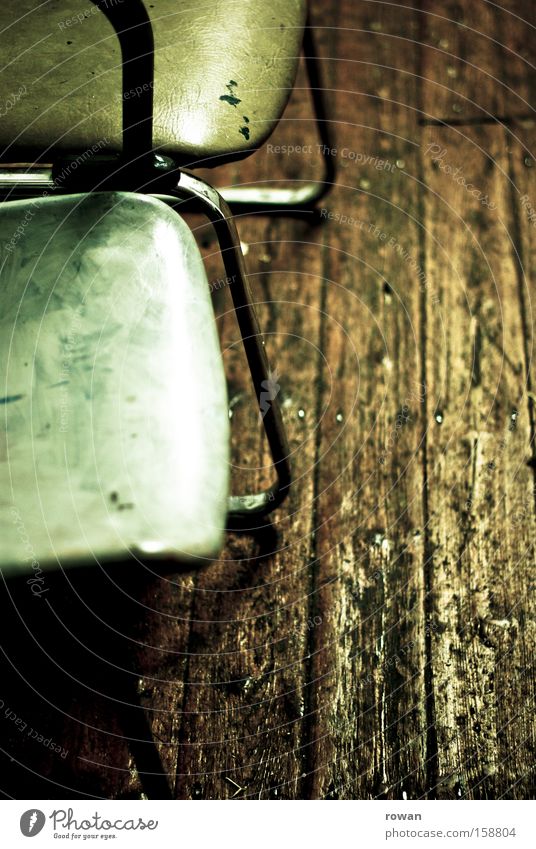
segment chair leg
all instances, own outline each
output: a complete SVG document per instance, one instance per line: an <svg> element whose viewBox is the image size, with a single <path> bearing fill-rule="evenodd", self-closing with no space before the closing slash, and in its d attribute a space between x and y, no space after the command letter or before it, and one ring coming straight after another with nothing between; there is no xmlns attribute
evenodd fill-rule
<svg viewBox="0 0 536 849"><path fill-rule="evenodd" d="M305 28L303 48L309 85L312 96L318 134L320 142L316 147L323 161L324 173L323 179L316 181L304 181L301 186L293 188L264 187L257 184L223 188L218 190L234 213L260 212L265 213L294 213L302 211L308 212L312 211L316 203L329 191L335 180L336 172L334 150L334 140L327 114L325 93L321 83L319 71L319 62L313 35L313 29L308 21Z"/></svg>
<svg viewBox="0 0 536 849"><path fill-rule="evenodd" d="M291 480L288 443L279 405L274 392L269 390L275 383L269 369L260 329L252 300L239 239L231 212L225 201L213 187L189 173L181 172L179 182L171 195L183 203L188 202L188 209L203 214L212 222L217 236L227 276L233 281L230 287L234 306L257 398L277 477L276 481L268 490L253 494L230 497L228 531L254 527L257 520L261 519L281 504L288 492ZM180 206L168 196L160 197L175 207Z"/></svg>

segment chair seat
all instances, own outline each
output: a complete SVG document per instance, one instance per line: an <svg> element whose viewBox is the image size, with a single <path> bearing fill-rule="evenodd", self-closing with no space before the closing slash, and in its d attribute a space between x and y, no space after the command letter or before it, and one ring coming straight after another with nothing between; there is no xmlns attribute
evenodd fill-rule
<svg viewBox="0 0 536 849"><path fill-rule="evenodd" d="M183 220L159 200L126 193L103 193L0 204L1 281L0 298L0 567L4 573L35 572L48 566L82 564L128 557L212 558L220 551L226 521L229 466L229 419L223 365L205 271L194 238Z"/></svg>
<svg viewBox="0 0 536 849"><path fill-rule="evenodd" d="M295 79L305 19L306 0L156 0L145 5L153 23L155 50L154 123L153 142L159 152L174 158L181 164L195 160L208 168L229 155L240 156L261 145L274 128L288 100ZM89 2L49 0L39 4L31 0L8 0L0 5L1 100L10 101L0 122L0 158L5 162L51 162L57 154L91 151L96 144L100 153L121 151L121 59L118 39L104 15ZM136 98L136 91L125 94Z"/></svg>

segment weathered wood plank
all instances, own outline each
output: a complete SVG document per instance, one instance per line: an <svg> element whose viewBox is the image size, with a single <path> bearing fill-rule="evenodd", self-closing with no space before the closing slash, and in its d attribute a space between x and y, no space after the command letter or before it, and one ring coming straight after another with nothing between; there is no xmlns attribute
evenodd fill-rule
<svg viewBox="0 0 536 849"><path fill-rule="evenodd" d="M319 263L318 248L298 243L310 237L304 224L273 223L266 225L266 234L260 242L258 222L241 227L242 238L249 242L256 238L257 244L250 248L250 268L259 254L272 256L266 272L254 274L252 281L259 303L260 317L266 332L266 347L277 377L288 427L296 479L292 494L270 527L256 541L250 536L231 539L221 562L198 574L195 584L188 676L177 777L179 796L222 798L235 794L234 781L247 796L296 795L296 781L302 771L300 747L302 743L304 626L308 588L308 564L311 558L311 506L316 423L315 410L316 355L321 317L318 308L320 282L313 270ZM234 463L254 468L254 475L237 470L235 487L259 486L268 457L259 440L258 414L236 371L232 390L239 399L233 409ZM230 327L227 315L223 331L224 349L237 348L236 329ZM292 267L292 254L298 251L307 273L297 273ZM277 786L285 780L287 789L278 794Z"/></svg>
<svg viewBox="0 0 536 849"><path fill-rule="evenodd" d="M306 796L335 798L401 797L419 795L425 787L426 729L422 548L423 533L421 437L424 393L420 355L418 201L418 147L415 143L416 59L414 47L404 36L417 31L415 12L365 4L349 4L339 9L335 114L341 169L338 188L325 202L333 216L325 226L326 323L323 333L325 413L319 453L315 593L311 610L321 621L311 634L312 679L319 681L314 691L310 762Z"/></svg>
<svg viewBox="0 0 536 849"><path fill-rule="evenodd" d="M437 743L437 794L445 797L494 798L520 775L524 766L523 741L516 735L534 711L513 660L518 640L531 639L530 628L523 638L519 624L529 617L527 590L534 554L532 474L528 466L530 437L522 317L511 239L512 224L507 160L502 127L429 130L423 144L438 144L446 153L440 161L424 153L426 184L426 252L428 277L440 303L427 300L427 366L428 402L436 412L427 433L427 472L429 499L430 576L434 614L441 627L431 637ZM473 193L453 179L454 168L461 168ZM516 761L511 758L512 734L518 742Z"/></svg>
<svg viewBox="0 0 536 849"><path fill-rule="evenodd" d="M241 218L237 224L248 251L247 261L271 364L275 370L289 435L296 481L290 497L273 522L258 538L231 536L221 561L193 577L192 620L174 793L181 798L228 798L234 795L266 798L297 797L299 779L304 769L304 675L306 667L307 602L312 544L312 505L317 423L316 395L321 312L320 250L316 243L316 231L305 222L267 219L258 216ZM226 287L218 295L222 342L230 384L233 437L234 487L242 492L260 486L269 473L269 459L261 431ZM247 161L214 174L219 184L313 176L319 165L316 157L290 157L266 147ZM296 143L296 127L300 129L300 143L316 143L314 120L302 70L291 104L271 143L275 146Z"/></svg>
<svg viewBox="0 0 536 849"><path fill-rule="evenodd" d="M420 20L420 39L422 46L423 81L428 91L422 121L443 121L463 124L478 121L494 121L497 117L512 113L523 114L526 110L526 104L514 97L506 81L501 79L497 66L497 44L501 39L501 31L496 28L498 13L493 5L481 0L470 2L454 0L434 0L424 6ZM500 19L503 24L505 16Z"/></svg>
<svg viewBox="0 0 536 849"><path fill-rule="evenodd" d="M526 595L533 556L532 478L527 463L531 433L531 416L526 397L529 364L523 338L527 331L518 263L515 256L517 208L512 208L511 166L506 152L516 134L509 117L527 114L526 66L515 57L521 38L519 21L498 8L477 9L477 4L464 4L461 16L481 12L480 36L470 43L478 59L476 76L466 69L461 76L461 93L474 92L479 110L499 115L506 126L470 127L478 112L448 129L426 129L422 139L426 219L426 261L431 290L426 293L427 341L426 356L429 411L438 414L427 433L427 470L429 514L430 597L440 628L431 635L430 654L433 672L433 705L437 738L436 787L430 791L441 797L493 798L513 785L521 798L528 791L524 763L529 758L519 729L526 727L530 698L519 680L518 652L526 656L526 640L531 644L530 625L521 637L515 610L524 621L531 618ZM445 96L429 83L436 64L428 53L423 53L423 110L450 121ZM457 54L470 42L459 34ZM520 690L523 698L512 701L511 694Z"/></svg>

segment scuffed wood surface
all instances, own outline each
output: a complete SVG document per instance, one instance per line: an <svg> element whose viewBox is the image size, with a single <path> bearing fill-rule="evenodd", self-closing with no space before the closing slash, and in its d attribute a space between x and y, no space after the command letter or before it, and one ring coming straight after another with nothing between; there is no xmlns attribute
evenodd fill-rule
<svg viewBox="0 0 536 849"><path fill-rule="evenodd" d="M245 217L238 222L271 362L277 373L296 475L292 494L269 528L258 536L230 537L222 559L200 571L171 574L164 579L110 568L60 576L54 581L50 609L37 608L24 585L3 587L3 689L0 699L68 750L66 758L36 743L4 719L3 791L5 795L209 798L522 798L534 796L534 389L531 374L536 233L524 195L536 210L536 126L531 106L534 54L529 3L512 0L497 6L468 0L415 7L363 2L312 6L338 154L338 184L321 204L327 212L320 221ZM234 482L242 490L264 481L268 460L254 408L226 285L214 286L232 407ZM207 175L220 183L313 176L315 156L277 154L265 148L239 165ZM271 145L317 143L303 73ZM210 232L193 219L214 282L223 275ZM475 195L455 181L462 173Z"/></svg>

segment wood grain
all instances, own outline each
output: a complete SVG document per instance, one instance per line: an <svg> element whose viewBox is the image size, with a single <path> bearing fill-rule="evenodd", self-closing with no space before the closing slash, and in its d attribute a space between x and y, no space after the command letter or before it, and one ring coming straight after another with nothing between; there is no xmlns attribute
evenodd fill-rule
<svg viewBox="0 0 536 849"><path fill-rule="evenodd" d="M70 754L64 759L27 741L5 721L4 794L59 797L58 784L82 795L161 798L529 798L534 796L534 471L535 395L532 373L536 231L527 202L536 205L532 7L519 0L394 5L364 1L312 6L337 148L338 183L323 202L320 221L248 216L238 221L272 366L276 369L296 480L289 500L260 534L230 537L220 560L200 570L137 576L119 570L59 577L53 613L34 612L22 586L4 588L4 680L16 709L46 726ZM258 422L226 285L214 291L232 407L234 488L257 487L269 474L267 449ZM309 178L319 165L315 155L273 153L266 147L241 163L207 174L221 185L256 180ZM302 68L291 103L270 143L315 145L316 137ZM210 229L191 218L213 282L223 274Z"/></svg>

